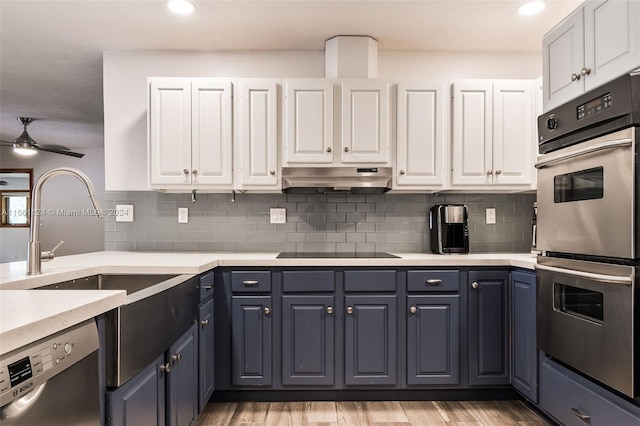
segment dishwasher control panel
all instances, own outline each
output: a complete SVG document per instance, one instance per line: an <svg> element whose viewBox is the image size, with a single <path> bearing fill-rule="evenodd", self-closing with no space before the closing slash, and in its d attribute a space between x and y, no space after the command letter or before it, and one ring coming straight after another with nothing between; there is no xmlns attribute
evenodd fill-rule
<svg viewBox="0 0 640 426"><path fill-rule="evenodd" d="M37 389L48 380L84 358L98 349L98 340L97 327L93 319L85 322L0 356L0 408L20 398Z"/></svg>

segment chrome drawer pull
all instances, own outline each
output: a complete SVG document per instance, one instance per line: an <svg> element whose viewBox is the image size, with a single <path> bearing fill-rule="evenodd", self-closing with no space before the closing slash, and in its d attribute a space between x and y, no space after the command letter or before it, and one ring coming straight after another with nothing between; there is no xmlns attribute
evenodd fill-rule
<svg viewBox="0 0 640 426"><path fill-rule="evenodd" d="M442 283L442 280L440 279L427 279L425 283L426 284L431 285L433 286L438 285Z"/></svg>
<svg viewBox="0 0 640 426"><path fill-rule="evenodd" d="M212 285L208 285L206 286L202 286L203 289L208 290L212 289L213 287Z"/></svg>
<svg viewBox="0 0 640 426"><path fill-rule="evenodd" d="M578 417L585 422L590 422L590 416L582 413L576 408L574 408L572 407L571 409L577 417Z"/></svg>
<svg viewBox="0 0 640 426"><path fill-rule="evenodd" d="M257 280L245 280L241 283L246 286L257 286L259 283L259 281Z"/></svg>

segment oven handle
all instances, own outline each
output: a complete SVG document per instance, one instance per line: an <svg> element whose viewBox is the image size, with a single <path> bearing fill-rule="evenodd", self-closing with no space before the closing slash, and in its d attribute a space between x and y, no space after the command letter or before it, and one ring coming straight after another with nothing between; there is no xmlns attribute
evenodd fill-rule
<svg viewBox="0 0 640 426"><path fill-rule="evenodd" d="M632 285L632 277L622 277L620 276L592 273L568 269L536 264L534 269L539 270L553 272L576 276L595 280L600 281L604 281L617 284Z"/></svg>
<svg viewBox="0 0 640 426"><path fill-rule="evenodd" d="M578 149L560 156L545 159L535 162L535 168L539 169L555 163L560 162L580 156L591 153L607 149L620 148L630 146L634 143L632 139L617 139L599 143L589 147Z"/></svg>

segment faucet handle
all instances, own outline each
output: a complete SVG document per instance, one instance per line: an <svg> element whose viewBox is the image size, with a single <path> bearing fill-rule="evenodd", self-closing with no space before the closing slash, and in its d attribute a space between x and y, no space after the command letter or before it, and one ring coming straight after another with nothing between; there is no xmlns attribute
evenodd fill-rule
<svg viewBox="0 0 640 426"><path fill-rule="evenodd" d="M54 248L49 251L45 251L41 253L41 260L44 261L48 261L54 259L55 255L55 253L54 252L65 243L62 239Z"/></svg>

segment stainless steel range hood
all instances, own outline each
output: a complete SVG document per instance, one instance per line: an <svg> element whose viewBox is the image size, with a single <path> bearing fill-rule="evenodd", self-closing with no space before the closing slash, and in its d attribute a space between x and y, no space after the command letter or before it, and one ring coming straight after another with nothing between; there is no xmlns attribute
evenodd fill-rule
<svg viewBox="0 0 640 426"><path fill-rule="evenodd" d="M388 192L391 188L392 169L388 167L371 167L367 168L345 167L313 167L293 168L282 168L282 184L283 192L290 193L321 193L342 191L354 193L374 194Z"/></svg>

